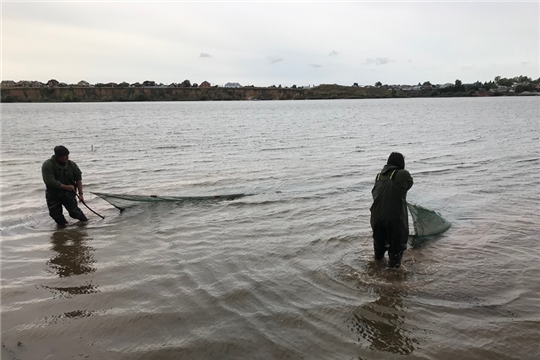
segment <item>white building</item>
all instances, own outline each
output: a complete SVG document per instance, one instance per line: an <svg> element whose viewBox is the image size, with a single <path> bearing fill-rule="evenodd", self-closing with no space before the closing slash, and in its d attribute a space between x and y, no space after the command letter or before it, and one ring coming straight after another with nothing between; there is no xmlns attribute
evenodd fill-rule
<svg viewBox="0 0 540 360"><path fill-rule="evenodd" d="M438 88L442 88L440 89L452 87L456 84L448 83L446 83L442 85L438 85Z"/></svg>

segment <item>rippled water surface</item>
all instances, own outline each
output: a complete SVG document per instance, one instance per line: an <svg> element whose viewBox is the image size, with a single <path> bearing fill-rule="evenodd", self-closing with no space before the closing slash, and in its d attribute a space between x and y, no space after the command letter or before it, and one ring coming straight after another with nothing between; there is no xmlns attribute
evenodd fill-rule
<svg viewBox="0 0 540 360"><path fill-rule="evenodd" d="M402 99L311 101L20 104L2 104L1 313L2 359L443 359L536 359L540 351L538 336L540 325L540 211L539 98ZM369 211L373 181L392 150L402 152L415 183L407 200L436 211L452 223L450 230L405 252L403 268L395 271L373 261ZM71 149L70 157L82 169L87 204L106 219L100 219L82 206L90 221L85 225L72 220L66 229L58 229L47 213L40 167L59 143ZM121 212L90 192L195 196L235 193L252 194L236 200L143 204Z"/></svg>

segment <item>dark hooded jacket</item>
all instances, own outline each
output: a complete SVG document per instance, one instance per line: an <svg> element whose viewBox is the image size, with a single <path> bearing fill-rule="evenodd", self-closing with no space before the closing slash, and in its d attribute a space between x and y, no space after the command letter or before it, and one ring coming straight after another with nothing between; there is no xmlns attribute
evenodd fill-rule
<svg viewBox="0 0 540 360"><path fill-rule="evenodd" d="M44 162L42 166L42 176L48 192L53 193L60 193L64 191L61 188L61 184L70 185L76 185L76 181L82 180L82 173L81 171L75 162L68 160L67 164L62 164L57 161L56 156L53 155L52 157Z"/></svg>
<svg viewBox="0 0 540 360"><path fill-rule="evenodd" d="M407 192L413 185L413 180L409 172L404 169L399 169L398 166L386 164L376 178L375 184L372 190L372 194L374 202L370 209L371 211L371 222L372 226L377 223L383 222L392 226L395 226L408 234L408 215L406 199Z"/></svg>

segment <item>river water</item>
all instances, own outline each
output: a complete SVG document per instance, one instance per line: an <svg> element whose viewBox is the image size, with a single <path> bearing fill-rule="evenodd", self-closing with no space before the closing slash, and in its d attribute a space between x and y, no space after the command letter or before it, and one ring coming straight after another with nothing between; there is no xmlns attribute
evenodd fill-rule
<svg viewBox="0 0 540 360"><path fill-rule="evenodd" d="M504 97L498 98L404 99L300 101L2 104L1 329L3 359L439 359L536 359L540 351L540 218L540 97ZM405 252L403 268L388 271L384 263L374 263L369 215L372 183L392 150L402 152L415 183L408 195L408 201L436 211L453 224L449 230ZM59 143L67 146L83 173L86 202L103 220L81 206L90 220L86 225L71 219L69 227L60 230L48 216L40 167ZM142 204L121 212L90 192L183 196L245 193L251 195L237 200Z"/></svg>

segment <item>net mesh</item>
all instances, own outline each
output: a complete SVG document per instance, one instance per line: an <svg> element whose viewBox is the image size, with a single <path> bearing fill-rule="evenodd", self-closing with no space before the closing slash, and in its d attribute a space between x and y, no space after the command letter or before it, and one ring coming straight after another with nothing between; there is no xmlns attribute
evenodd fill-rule
<svg viewBox="0 0 540 360"><path fill-rule="evenodd" d="M93 194L98 196L112 205L121 210L125 209L132 206L143 203L164 202L200 201L215 200L233 200L247 195L245 194L232 194L226 195L204 196L188 196L178 197L174 196L142 195L114 194L101 193L93 192Z"/></svg>
<svg viewBox="0 0 540 360"><path fill-rule="evenodd" d="M407 203L408 208L411 216L415 232L413 236L419 238L439 234L444 232L450 228L451 224L436 212L414 204Z"/></svg>

